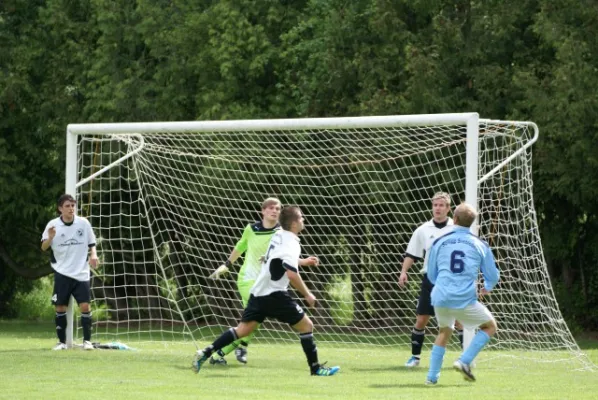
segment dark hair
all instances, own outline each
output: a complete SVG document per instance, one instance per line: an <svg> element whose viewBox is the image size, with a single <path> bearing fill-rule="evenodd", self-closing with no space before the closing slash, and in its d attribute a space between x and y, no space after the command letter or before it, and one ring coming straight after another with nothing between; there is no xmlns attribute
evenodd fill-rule
<svg viewBox="0 0 598 400"><path fill-rule="evenodd" d="M58 198L57 205L59 207L63 206L64 203L68 201L70 201L76 203L76 200L72 195L68 194L63 194Z"/></svg>
<svg viewBox="0 0 598 400"><path fill-rule="evenodd" d="M285 230L290 230L292 223L298 221L301 215L301 211L299 207L295 206L288 206L283 208L280 215L279 220L281 227Z"/></svg>

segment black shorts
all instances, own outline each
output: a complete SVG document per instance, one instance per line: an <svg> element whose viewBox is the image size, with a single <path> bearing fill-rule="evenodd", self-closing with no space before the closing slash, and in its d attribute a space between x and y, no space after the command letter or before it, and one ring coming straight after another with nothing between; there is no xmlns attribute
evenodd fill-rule
<svg viewBox="0 0 598 400"><path fill-rule="evenodd" d="M68 305L71 294L74 297L78 304L85 303L89 303L91 299L90 296L90 281L79 281L70 277L61 274L55 271L54 289L52 299L52 305Z"/></svg>
<svg viewBox="0 0 598 400"><path fill-rule="evenodd" d="M305 314L303 310L291 296L287 291L277 291L265 296L257 296L251 295L242 316L241 321L244 322L256 321L262 323L267 318L273 318L281 322L286 323L292 326L301 321Z"/></svg>
<svg viewBox="0 0 598 400"><path fill-rule="evenodd" d="M424 315L435 316L434 309L431 302L431 293L434 286L429 280L426 273L422 277L420 293L417 306L416 313L418 315Z"/></svg>

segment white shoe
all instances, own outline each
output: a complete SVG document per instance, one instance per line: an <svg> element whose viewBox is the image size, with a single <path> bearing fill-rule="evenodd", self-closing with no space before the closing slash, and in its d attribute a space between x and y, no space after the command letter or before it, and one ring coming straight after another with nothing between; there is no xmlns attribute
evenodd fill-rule
<svg viewBox="0 0 598 400"><path fill-rule="evenodd" d="M472 373L469 365L462 362L462 361L458 360L453 363L453 367L456 371L461 373L463 377L466 381L474 382L476 380L474 375Z"/></svg>
<svg viewBox="0 0 598 400"><path fill-rule="evenodd" d="M93 344L89 341L84 341L83 344L83 350L92 350L94 349Z"/></svg>
<svg viewBox="0 0 598 400"><path fill-rule="evenodd" d="M55 351L63 350L67 350L68 348L66 344L65 343L59 342L51 349Z"/></svg>
<svg viewBox="0 0 598 400"><path fill-rule="evenodd" d="M405 367L409 368L413 368L418 367L420 363L420 359L415 357L416 356L412 356L405 364Z"/></svg>

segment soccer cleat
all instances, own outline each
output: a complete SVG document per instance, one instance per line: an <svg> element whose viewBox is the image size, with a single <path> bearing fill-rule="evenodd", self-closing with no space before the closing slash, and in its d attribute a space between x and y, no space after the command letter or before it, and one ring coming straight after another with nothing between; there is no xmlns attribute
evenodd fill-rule
<svg viewBox="0 0 598 400"><path fill-rule="evenodd" d="M425 385L428 386L433 386L437 384L437 381L433 381L428 379L425 381Z"/></svg>
<svg viewBox="0 0 598 400"><path fill-rule="evenodd" d="M210 365L217 365L215 364L222 365L227 365L227 361L223 358L221 357L215 358L217 357L211 356L209 360Z"/></svg>
<svg viewBox="0 0 598 400"><path fill-rule="evenodd" d="M195 373L198 373L200 370L202 365L206 362L208 358L205 355L203 350L197 350L196 354L192 363L192 367Z"/></svg>
<svg viewBox="0 0 598 400"><path fill-rule="evenodd" d="M235 355L238 362L245 364L247 364L247 349L243 347L238 347L235 351Z"/></svg>
<svg viewBox="0 0 598 400"><path fill-rule="evenodd" d="M458 360L453 363L453 368L457 371L461 373L466 381L470 381L473 382L476 380L474 376L471 371L470 366L466 364L459 360Z"/></svg>
<svg viewBox="0 0 598 400"><path fill-rule="evenodd" d="M54 346L52 350L58 351L61 350L67 350L68 348L66 344L61 342L59 342Z"/></svg>
<svg viewBox="0 0 598 400"><path fill-rule="evenodd" d="M418 367L420 363L420 359L415 356L413 356L405 363L405 367L409 368L413 368Z"/></svg>
<svg viewBox="0 0 598 400"><path fill-rule="evenodd" d="M94 348L93 344L89 341L84 341L82 346L83 350L93 350Z"/></svg>
<svg viewBox="0 0 598 400"><path fill-rule="evenodd" d="M327 363L323 363L318 366L317 370L313 371L312 371L311 375L314 376L330 376L334 375L341 370L339 366L329 367L327 367L323 366Z"/></svg>

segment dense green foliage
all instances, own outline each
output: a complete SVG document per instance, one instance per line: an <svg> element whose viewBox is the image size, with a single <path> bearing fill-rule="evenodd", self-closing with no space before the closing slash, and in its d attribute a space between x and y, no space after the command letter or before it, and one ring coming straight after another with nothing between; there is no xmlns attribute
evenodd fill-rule
<svg viewBox="0 0 598 400"><path fill-rule="evenodd" d="M589 0L456 0L314 0L292 1L244 0L7 0L0 3L0 237L0 314L15 315L11 305L17 292L31 289L29 279L49 273L46 259L37 248L44 223L54 215L54 200L64 188L65 125L75 122L91 122L340 116L476 111L485 118L534 120L541 128L541 139L534 147L534 191L545 255L558 300L568 321L583 329L598 329L598 195L598 94L598 4Z"/></svg>

